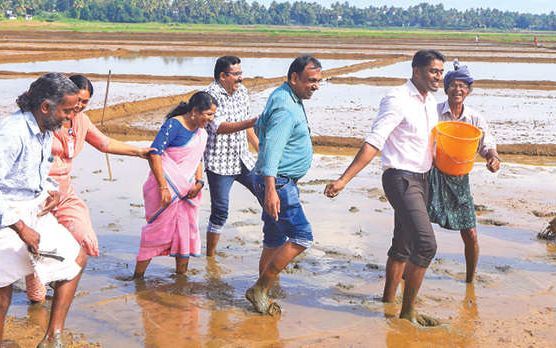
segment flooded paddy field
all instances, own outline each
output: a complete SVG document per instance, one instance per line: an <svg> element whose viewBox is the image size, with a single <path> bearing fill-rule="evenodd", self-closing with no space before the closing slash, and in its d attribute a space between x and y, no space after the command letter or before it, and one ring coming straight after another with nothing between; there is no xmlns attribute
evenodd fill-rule
<svg viewBox="0 0 556 348"><path fill-rule="evenodd" d="M463 247L459 234L435 227L439 249L420 292L418 310L442 319L443 326L422 331L396 318L402 302L384 306L379 300L384 282L384 269L393 226L393 213L382 192L380 160L375 160L333 201L322 196L325 183L339 176L353 157L337 155L345 149L336 149L328 155L316 155L310 173L300 181L301 198L315 234L315 246L287 268L273 294L285 309L280 319L256 315L243 295L256 278L262 238L259 206L253 197L238 184L232 190L230 216L222 236L221 249L214 261L203 257L192 259L187 277L173 277L174 260L166 256L154 259L144 282L127 281L133 270L144 213L141 188L149 167L145 160L110 156L115 181L108 181L104 155L87 146L76 160L73 174L76 191L88 203L101 248L101 257L90 259L66 324L73 346L142 347L196 346L365 347L435 346L506 347L554 346L556 339L556 247L534 238L556 214L556 169L553 158L543 162L533 156L526 156L529 165L515 164L505 158L500 173L490 174L482 162L477 162L470 178L478 212L481 253L476 285L465 285ZM248 57L284 58L267 77L245 80L251 91L253 116L261 112L272 89L282 82L287 69L287 64L299 53L314 52L326 59L375 63L380 66L408 60L417 48L436 47L453 57L477 56L473 64L489 59L501 66L528 61L551 63L556 53L548 49L502 44L417 40L395 40L268 37L216 35L209 41L171 35L27 32L6 34L0 42L0 48L12 48L22 54L28 47L46 52L71 46L80 51L70 58L115 60L121 55L163 66L165 57L179 72L187 70L177 57L212 57L232 53L241 56L243 70L249 75ZM556 89L537 90L521 89L517 85L475 89L466 102L487 117L499 143L556 143L553 107ZM386 85L332 83L326 81L306 104L312 135L362 137L378 111L380 99L390 87ZM106 124L136 131L146 140L157 130L171 105L141 111L145 98L182 95L205 86L209 79L187 81L187 85L171 76L157 77L145 68L110 86L109 105L125 108L139 107ZM48 305L30 306L20 283L10 310L6 338L15 340L22 346L35 346L48 319ZM4 114L14 108L13 100L33 79L0 80L0 91L5 98L0 110ZM91 109L102 108L105 82L97 75ZM205 189L200 212L200 232L205 230L210 211L209 194ZM352 74L340 67L328 76ZM206 74L212 75L213 62L206 62ZM34 54L26 62L47 60ZM85 73L85 65L75 65L77 71ZM441 90L436 100L445 100ZM325 70L332 67L323 59Z"/></svg>
<svg viewBox="0 0 556 348"><path fill-rule="evenodd" d="M556 100L556 91L507 90L501 89L482 89L476 88L466 100L466 104L478 111L485 117L491 126L491 130L500 144L521 144L525 143L548 144L556 143L556 117L553 105ZM324 82L310 100L304 101L312 134L316 136L333 136L353 138L364 138L379 110L380 99L386 94L391 87L364 85L347 85ZM164 118L148 113L140 117L134 116L121 120L131 127L152 130L158 130ZM252 116L256 116L263 111L267 99L274 87L257 93L251 93ZM439 91L434 95L439 102L446 100L445 91Z"/></svg>
<svg viewBox="0 0 556 348"><path fill-rule="evenodd" d="M115 181L106 181L105 157L88 146L77 160L73 174L76 189L89 205L94 226L99 236L102 256L90 259L67 322L68 331L80 333L86 341L110 347L170 346L179 342L186 346L228 345L237 346L315 346L394 347L409 342L415 345L496 346L548 346L554 341L556 265L554 251L533 237L544 225L544 219L534 215L532 211L551 212L556 205L556 184L548 184L556 172L556 167L508 165L497 175L489 174L481 163L477 165L471 176L476 203L486 207L479 217L481 256L476 285L464 284L463 246L458 233L436 228L439 250L423 285L418 308L443 320L444 325L435 329L419 330L394 317L401 304L384 305L378 300L384 281L384 266L393 224L392 211L383 194L380 182L380 161L375 161L356 178L338 198L331 201L322 195L324 183L338 176L352 158L341 156L316 156L311 170L299 185L304 206L315 231L315 246L286 270L274 295L285 310L280 319L260 316L252 311L243 294L256 278L261 242L260 208L253 197L242 187L236 185L232 191L230 217L222 236L221 249L215 259L192 258L188 276L181 278L172 276L173 258L155 257L144 282L125 281L132 272L144 215L140 188L149 168L145 160L111 156ZM17 291L10 314L31 325L45 325L46 306L28 306L24 292ZM200 230L204 231L210 210L208 194L204 195L200 217Z"/></svg>
<svg viewBox="0 0 556 348"><path fill-rule="evenodd" d="M165 56L161 57L143 56L135 57L103 57L74 60L66 60L0 64L0 71L17 72L41 72L56 71L68 73L77 72L99 74L105 74L110 70L115 74L149 75L168 76L189 76L212 77L214 72L214 63L218 57L177 57ZM245 77L262 77L271 78L285 75L291 62L290 58L248 58L242 58L242 67ZM323 59L322 64L328 69L338 68L364 62L360 60L347 60Z"/></svg>
<svg viewBox="0 0 556 348"><path fill-rule="evenodd" d="M506 63L467 61L461 61L461 65L467 65L475 80L537 81L556 81L556 64L544 63ZM356 77L360 78L373 77L408 78L411 73L411 61L410 60L379 68L366 69L344 75L343 77ZM453 70L453 65L451 61L447 61L444 65L445 72Z"/></svg>

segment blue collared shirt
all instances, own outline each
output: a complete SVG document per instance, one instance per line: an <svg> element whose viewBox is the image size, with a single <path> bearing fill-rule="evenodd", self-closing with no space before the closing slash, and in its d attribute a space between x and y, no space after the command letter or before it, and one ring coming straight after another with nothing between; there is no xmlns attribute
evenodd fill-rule
<svg viewBox="0 0 556 348"><path fill-rule="evenodd" d="M6 117L0 117L0 227L4 228L13 224L21 219L9 207L9 201L23 201L35 198L46 189L51 190L57 189L57 185L48 176L52 161L51 153L52 135L51 131L41 132L33 113L20 111Z"/></svg>
<svg viewBox="0 0 556 348"><path fill-rule="evenodd" d="M302 101L291 88L288 83L284 83L271 94L263 111L255 126L255 130L259 139L259 152L255 170L257 174L264 176L283 176L298 179L305 175L309 169L312 161L313 150L305 111Z"/></svg>

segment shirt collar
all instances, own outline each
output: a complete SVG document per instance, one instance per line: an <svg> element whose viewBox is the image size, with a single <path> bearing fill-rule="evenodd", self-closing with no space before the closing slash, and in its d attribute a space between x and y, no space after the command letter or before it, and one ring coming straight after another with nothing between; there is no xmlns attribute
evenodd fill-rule
<svg viewBox="0 0 556 348"><path fill-rule="evenodd" d="M442 115L449 114L451 117L451 109L450 109L448 101L447 100L443 102L441 108L442 106L441 113Z"/></svg>
<svg viewBox="0 0 556 348"><path fill-rule="evenodd" d="M41 135L42 133L34 116L31 112L23 112L22 114L26 121L30 131L33 135Z"/></svg>
<svg viewBox="0 0 556 348"><path fill-rule="evenodd" d="M455 119L454 115L452 113L447 99L442 105L442 109L441 111L442 115L448 115L453 119ZM459 119L465 119L467 116L467 109L464 104L462 114Z"/></svg>
<svg viewBox="0 0 556 348"><path fill-rule="evenodd" d="M408 89L410 96L417 96L423 102L425 102L431 98L432 94L431 92L427 92L426 96L423 96L419 91L417 88L409 78L406 84L406 85Z"/></svg>
<svg viewBox="0 0 556 348"><path fill-rule="evenodd" d="M284 82L284 84L283 85L285 90L289 93L292 98L294 102L302 104L302 103L301 99L297 96L291 87L288 82Z"/></svg>
<svg viewBox="0 0 556 348"><path fill-rule="evenodd" d="M230 95L228 93L224 87L222 86L220 82L216 81L212 82L214 83L215 87L219 93L224 95L228 97L231 97L237 94L239 91L242 85L234 92Z"/></svg>

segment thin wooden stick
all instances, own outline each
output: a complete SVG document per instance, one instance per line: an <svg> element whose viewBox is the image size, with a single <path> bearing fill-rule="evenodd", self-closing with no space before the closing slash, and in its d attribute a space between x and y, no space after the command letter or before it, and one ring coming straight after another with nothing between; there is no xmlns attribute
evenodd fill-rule
<svg viewBox="0 0 556 348"><path fill-rule="evenodd" d="M109 90L111 77L111 70L109 70L105 94L104 103L102 114L101 123L101 127L103 127L103 123L105 115ZM113 177L112 172L111 165L108 153L105 153L106 160L109 178L108 179L109 181L113 181Z"/></svg>
<svg viewBox="0 0 556 348"><path fill-rule="evenodd" d="M109 91L111 76L111 71L110 69L108 74L107 81L107 82L105 94L104 103L101 120L101 128L103 125L103 123L105 115L105 111L106 111L108 95Z"/></svg>

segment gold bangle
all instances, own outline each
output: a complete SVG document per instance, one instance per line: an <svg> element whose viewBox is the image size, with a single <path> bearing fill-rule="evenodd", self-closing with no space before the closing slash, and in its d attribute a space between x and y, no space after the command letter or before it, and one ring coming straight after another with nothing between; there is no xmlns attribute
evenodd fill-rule
<svg viewBox="0 0 556 348"><path fill-rule="evenodd" d="M168 186L159 186L159 190L169 190Z"/></svg>

